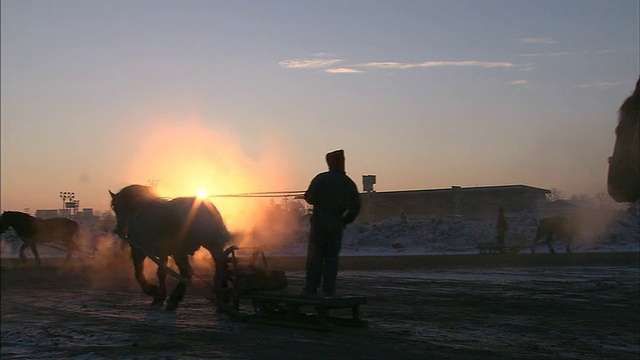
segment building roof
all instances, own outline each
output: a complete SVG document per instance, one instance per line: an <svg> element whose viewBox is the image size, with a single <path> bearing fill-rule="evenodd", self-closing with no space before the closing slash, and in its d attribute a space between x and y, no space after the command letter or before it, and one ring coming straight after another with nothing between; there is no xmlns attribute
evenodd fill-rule
<svg viewBox="0 0 640 360"><path fill-rule="evenodd" d="M450 187L452 188L436 189L408 190L384 191L380 191L375 193L384 194L413 194L417 193L430 192L434 193L439 192L450 192L455 190L464 192L485 191L508 191L521 190L533 192L537 192L542 194L546 194L551 192L550 190L541 188L534 187L526 185L499 185L497 186L464 187L454 186Z"/></svg>

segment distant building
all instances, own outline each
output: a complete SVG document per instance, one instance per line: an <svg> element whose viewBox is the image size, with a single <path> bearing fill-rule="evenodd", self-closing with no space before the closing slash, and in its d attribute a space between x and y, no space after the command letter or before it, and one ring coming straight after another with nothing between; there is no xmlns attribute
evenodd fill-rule
<svg viewBox="0 0 640 360"><path fill-rule="evenodd" d="M58 217L59 215L58 210L36 210L35 215L35 217L42 218L44 219Z"/></svg>
<svg viewBox="0 0 640 360"><path fill-rule="evenodd" d="M73 210L69 208L65 208L63 209L59 209L58 212L58 216L63 217L65 217L70 218L72 214L71 210Z"/></svg>
<svg viewBox="0 0 640 360"><path fill-rule="evenodd" d="M82 211L78 211L75 215L74 217L77 221L82 222L87 222L96 221L98 220L98 216L94 215L93 209L91 208L83 208Z"/></svg>
<svg viewBox="0 0 640 360"><path fill-rule="evenodd" d="M409 190L361 193L362 205L361 215L358 219L359 222L376 222L403 214L410 218L419 218L445 216L463 216L469 218L483 219L495 217L499 208L503 208L506 212L518 212L528 210L535 210L547 203L546 196L550 190L523 185L505 185L501 186L471 187L465 188L458 186L442 189Z"/></svg>
<svg viewBox="0 0 640 360"><path fill-rule="evenodd" d="M71 209L58 209L54 210L50 209L40 209L35 211L35 217L45 219L59 217L63 217L70 218L76 220L81 223L87 223L95 221L98 221L98 216L94 214L93 208L83 208L82 211L77 211L74 215L71 211Z"/></svg>
<svg viewBox="0 0 640 360"><path fill-rule="evenodd" d="M90 218L94 216L93 209L91 208L84 208L80 211L77 211L75 216L78 218Z"/></svg>

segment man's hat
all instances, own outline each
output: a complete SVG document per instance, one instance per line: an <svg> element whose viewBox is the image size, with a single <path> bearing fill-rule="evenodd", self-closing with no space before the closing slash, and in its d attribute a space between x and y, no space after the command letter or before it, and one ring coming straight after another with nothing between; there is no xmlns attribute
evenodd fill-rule
<svg viewBox="0 0 640 360"><path fill-rule="evenodd" d="M330 170L335 170L343 172L345 171L345 161L344 150L339 149L330 152L326 154L326 161Z"/></svg>

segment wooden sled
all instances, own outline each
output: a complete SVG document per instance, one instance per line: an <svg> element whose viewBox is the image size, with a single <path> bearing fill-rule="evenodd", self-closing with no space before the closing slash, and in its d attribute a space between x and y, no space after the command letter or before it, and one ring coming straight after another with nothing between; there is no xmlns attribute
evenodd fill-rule
<svg viewBox="0 0 640 360"><path fill-rule="evenodd" d="M243 249L235 247L227 249L229 269L229 286L227 292L231 307L230 314L235 318L253 322L318 329L327 329L334 325L358 327L365 327L369 324L360 318L360 305L366 304L366 297L353 295L325 297L315 296L303 296L287 288L287 280L284 271L269 268L263 251L258 248ZM242 252L246 253L248 249L250 255L242 257L237 254ZM337 316L346 312L348 316ZM249 307L249 314L245 311Z"/></svg>
<svg viewBox="0 0 640 360"><path fill-rule="evenodd" d="M284 291L259 291L246 294L242 298L251 302L255 313L244 318L248 321L317 329L330 329L333 325L353 327L368 327L368 321L361 319L360 305L366 304L366 297L362 296L350 295L330 297L317 297L303 296Z"/></svg>

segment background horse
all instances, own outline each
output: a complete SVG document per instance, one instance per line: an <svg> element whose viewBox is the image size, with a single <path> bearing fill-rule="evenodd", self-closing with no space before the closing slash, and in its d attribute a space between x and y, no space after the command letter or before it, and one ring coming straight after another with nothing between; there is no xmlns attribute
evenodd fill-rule
<svg viewBox="0 0 640 360"><path fill-rule="evenodd" d="M531 250L533 254L535 252L535 248L541 238L544 238L548 248L551 253L557 253L553 247L552 242L555 236L561 239L564 239L566 246L566 252L570 254L571 250L570 247L574 238L577 233L577 223L567 216L551 216L553 217L542 218L537 224L536 234L533 240Z"/></svg>
<svg viewBox="0 0 640 360"><path fill-rule="evenodd" d="M161 307L167 297L166 277L168 269L166 265L169 256L173 256L182 279L168 297L166 307L167 311L175 309L183 298L186 288L186 283L192 279L192 269L188 258L202 246L208 250L215 262L214 286L218 289L224 287L224 281L227 277L227 260L224 248L230 239L230 235L217 208L210 201L189 197L185 197L168 200L158 197L149 187L140 185L129 185L116 194L109 191L112 198L111 204L116 216L117 223L115 232L130 244L136 279L145 293L154 297L152 305ZM144 260L147 256L158 264L158 286L147 283L144 274Z"/></svg>
<svg viewBox="0 0 640 360"><path fill-rule="evenodd" d="M634 202L640 199L640 77L636 84L633 94L624 101L618 112L619 118L618 124L615 131L616 135L616 140L613 153L609 159L608 180L608 193L616 202Z"/></svg>
<svg viewBox="0 0 640 360"><path fill-rule="evenodd" d="M23 242L23 244L20 248L19 255L22 261L26 263L25 248L30 247L39 265L41 261L36 245L38 243L47 243L56 241L60 241L65 246L67 253L65 261L69 260L73 251L78 250L76 242L80 232L79 224L73 220L61 217L46 219L40 219L23 212L9 211L1 213L0 219L0 234L5 232L10 226L14 230Z"/></svg>

